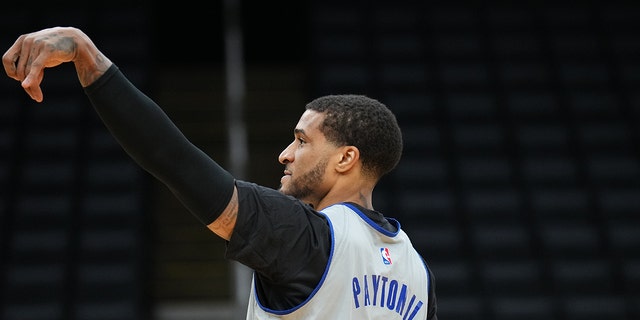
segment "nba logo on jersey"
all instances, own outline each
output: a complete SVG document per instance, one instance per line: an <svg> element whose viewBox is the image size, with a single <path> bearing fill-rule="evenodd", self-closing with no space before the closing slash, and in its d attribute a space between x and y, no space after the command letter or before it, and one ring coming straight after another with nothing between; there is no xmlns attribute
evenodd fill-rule
<svg viewBox="0 0 640 320"><path fill-rule="evenodd" d="M392 264L390 253L388 248L384 247L382 248L380 248L381 255L383 262L385 265L389 265Z"/></svg>

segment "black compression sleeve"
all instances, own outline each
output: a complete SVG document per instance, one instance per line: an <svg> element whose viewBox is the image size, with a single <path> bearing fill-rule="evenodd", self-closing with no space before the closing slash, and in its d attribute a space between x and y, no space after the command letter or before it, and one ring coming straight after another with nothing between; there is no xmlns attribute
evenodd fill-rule
<svg viewBox="0 0 640 320"><path fill-rule="evenodd" d="M233 193L234 178L201 150L191 143L187 139L157 104L133 85L114 64L100 79L84 89L90 101L107 128L124 149L140 166L166 185L183 204L191 212L203 223L207 225L214 221L227 205Z"/></svg>

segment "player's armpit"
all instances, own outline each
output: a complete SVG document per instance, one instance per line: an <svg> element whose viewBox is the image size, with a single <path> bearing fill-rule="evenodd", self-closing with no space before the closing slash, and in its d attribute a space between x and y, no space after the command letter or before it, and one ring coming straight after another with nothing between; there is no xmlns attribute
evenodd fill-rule
<svg viewBox="0 0 640 320"><path fill-rule="evenodd" d="M218 217L218 218L208 225L206 226L217 235L226 240L230 240L234 228L236 223L238 210L238 196L237 189L234 185L233 193L231 198L227 206L224 210Z"/></svg>

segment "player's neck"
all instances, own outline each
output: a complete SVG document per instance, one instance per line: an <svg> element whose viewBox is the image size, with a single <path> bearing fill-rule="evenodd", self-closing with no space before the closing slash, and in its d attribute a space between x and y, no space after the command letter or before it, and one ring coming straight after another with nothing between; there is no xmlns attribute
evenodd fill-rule
<svg viewBox="0 0 640 320"><path fill-rule="evenodd" d="M353 184L341 188L333 188L321 199L316 203L311 204L317 210L321 210L333 204L345 202L351 202L359 205L369 210L373 210L372 199L373 188L362 186L358 187Z"/></svg>

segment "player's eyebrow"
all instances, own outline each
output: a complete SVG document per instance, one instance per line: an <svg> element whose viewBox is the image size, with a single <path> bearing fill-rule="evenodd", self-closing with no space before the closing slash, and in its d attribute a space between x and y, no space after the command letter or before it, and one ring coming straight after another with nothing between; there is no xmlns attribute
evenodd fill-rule
<svg viewBox="0 0 640 320"><path fill-rule="evenodd" d="M294 130L294 134L301 134L305 135L305 130L303 129L295 128Z"/></svg>

